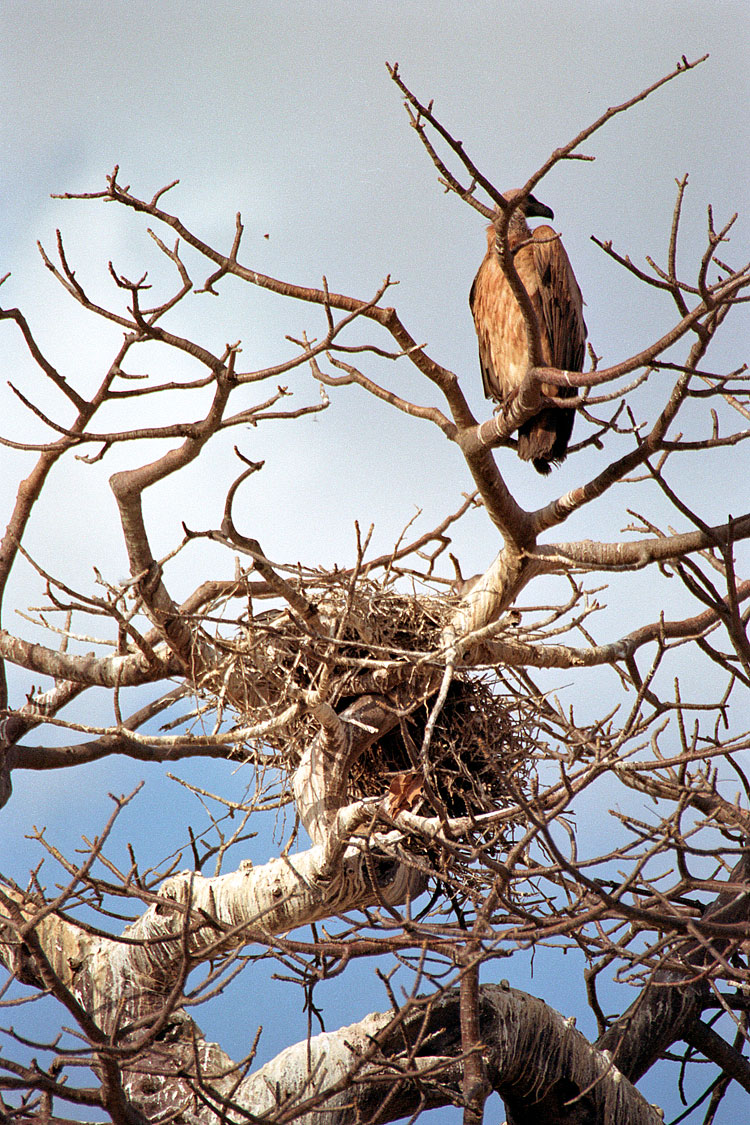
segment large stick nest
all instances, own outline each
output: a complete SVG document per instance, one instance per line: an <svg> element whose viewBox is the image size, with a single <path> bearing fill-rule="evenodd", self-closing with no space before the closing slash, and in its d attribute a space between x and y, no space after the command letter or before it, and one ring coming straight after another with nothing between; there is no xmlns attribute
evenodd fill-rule
<svg viewBox="0 0 750 1125"><path fill-rule="evenodd" d="M233 647L234 680L241 678L244 693L243 722L258 723L279 714L303 692L316 691L340 711L362 694L373 693L393 699L394 707L405 712L400 723L353 764L349 799L385 795L395 775L421 768L420 755L424 732L444 663L442 648L443 631L455 608L454 599L445 595L405 594L366 578L346 583L335 575L321 576L319 591L305 583L305 596L317 604L319 627L311 628L285 607L252 616ZM428 756L429 785L448 816L478 816L512 800L512 793L524 788L536 742L536 704L513 690L499 690L497 673L460 670L455 676L433 733ZM297 719L263 738L263 750L275 749L280 766L291 773L320 727L305 711Z"/></svg>
<svg viewBox="0 0 750 1125"><path fill-rule="evenodd" d="M427 756L428 779L441 808L430 808L429 795L425 794L425 811L431 814L443 811L450 817L476 817L514 800L513 794L524 787L535 745L533 721L527 709L497 690L493 677L470 674L454 679L434 729ZM425 729L434 697L430 697L401 724L382 738L358 760L352 772L350 793L354 797L379 795L394 776L406 771L422 771L421 750Z"/></svg>

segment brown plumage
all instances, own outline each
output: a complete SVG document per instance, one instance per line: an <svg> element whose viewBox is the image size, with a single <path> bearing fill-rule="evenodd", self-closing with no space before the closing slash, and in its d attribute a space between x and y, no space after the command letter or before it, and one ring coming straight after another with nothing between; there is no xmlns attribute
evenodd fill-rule
<svg viewBox="0 0 750 1125"><path fill-rule="evenodd" d="M582 312L583 300L566 252L553 229L545 225L530 231L524 216L553 217L553 212L530 195L511 216L508 233L510 251L528 240L514 255L515 267L535 309L540 327L543 364L572 371L582 371L585 352L586 328ZM487 228L487 252L471 287L470 302L478 338L480 363L485 396L506 405L517 393L529 366L528 346L525 324L519 305L502 271L496 243L496 227L492 225ZM524 460L531 460L539 473L548 474L552 465L564 461L576 411L548 406L525 422L518 430L518 455ZM542 393L558 397L576 397L576 389L543 384Z"/></svg>

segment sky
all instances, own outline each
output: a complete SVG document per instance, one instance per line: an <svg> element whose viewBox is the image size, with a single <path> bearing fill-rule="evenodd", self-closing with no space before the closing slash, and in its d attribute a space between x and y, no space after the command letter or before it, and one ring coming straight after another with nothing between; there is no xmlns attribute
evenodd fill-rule
<svg viewBox="0 0 750 1125"><path fill-rule="evenodd" d="M0 292L3 304L24 309L40 343L63 372L89 386L116 345L117 334L82 317L40 262L35 240L53 250L56 228L62 229L72 262L92 291L116 300L106 261L133 275L146 265L161 277L143 225L109 206L52 200L52 192L99 190L116 163L122 180L146 196L179 177L167 204L207 241L229 248L237 210L245 223L243 261L277 277L332 289L369 299L387 274L399 282L392 297L412 335L457 375L479 417L490 417L481 390L467 293L485 248L483 219L439 186L384 66L398 61L403 79L436 113L499 188L519 186L554 149L603 112L667 73L681 56L711 58L611 124L584 146L596 161L559 164L536 193L551 206L584 294L590 340L607 365L634 352L671 325L672 311L662 295L645 292L590 241L595 234L642 263L647 254L664 263L677 177L689 173L682 259L687 268L702 250L708 203L720 222L744 208L731 248L739 261L748 241L747 6L744 2L568 2L429 2L328 3L48 2L4 0L0 10L0 272L12 271ZM266 461L262 483L246 486L246 528L273 558L310 564L353 561L354 520L375 525L374 548L386 550L418 508L423 530L457 508L472 482L456 451L436 429L369 401L358 387L331 391L331 408L294 426L243 431L238 439L245 455ZM127 565L106 478L132 456L127 450L97 469L70 461L38 509L28 542L43 563L63 559L67 578L89 583L93 564L117 580ZM2 814L20 872L34 848L22 840L34 815L66 841L97 830L107 809L106 792L148 778L132 833L163 809L164 773L128 762L89 767L79 819L68 815L76 778L18 775L15 799ZM177 317L217 348L241 335L247 367L276 362L294 353L286 335L320 332L322 322L310 308L244 292L227 281L220 299L194 296ZM216 523L236 466L230 443L147 501L156 551L171 549L183 520L195 528ZM39 384L13 329L0 324L0 428L10 436L42 433L4 389L6 379L39 393ZM742 469L727 457L710 483L689 463L686 483L700 511L737 512ZM581 465L573 458L547 483L502 451L508 481L526 507L535 507L579 479ZM492 529L479 512L457 530L454 546L466 575L486 568L498 547ZM566 537L613 537L628 519L618 500L574 521ZM177 595L231 562L198 548L173 570ZM30 458L0 451L0 513L5 517ZM436 401L417 376L401 367L387 375L399 392L428 404ZM317 400L314 381L301 369L288 378L296 406ZM734 328L712 356L714 365L736 365L742 338ZM637 595L645 620L658 613L660 595L646 582ZM183 831L184 805L163 826L165 852ZM21 566L11 594L24 606L35 581ZM232 771L212 775L235 796L243 783ZM345 996L333 992L342 1023L358 1017ZM603 620L603 640L620 624L617 605ZM284 1027L269 1042L282 1046Z"/></svg>

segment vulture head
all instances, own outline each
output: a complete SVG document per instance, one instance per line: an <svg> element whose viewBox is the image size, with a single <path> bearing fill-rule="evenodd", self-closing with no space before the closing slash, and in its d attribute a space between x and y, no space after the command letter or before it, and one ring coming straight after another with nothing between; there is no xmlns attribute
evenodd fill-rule
<svg viewBox="0 0 750 1125"><path fill-rule="evenodd" d="M532 194L528 194L516 207L524 217L554 219L554 214L552 209L539 201ZM509 203L513 203L516 197L521 195L520 190L516 190L505 193L503 198Z"/></svg>

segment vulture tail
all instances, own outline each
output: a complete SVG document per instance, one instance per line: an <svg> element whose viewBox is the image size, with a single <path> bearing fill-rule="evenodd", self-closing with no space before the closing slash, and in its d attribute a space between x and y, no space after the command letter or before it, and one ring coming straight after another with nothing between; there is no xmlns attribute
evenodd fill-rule
<svg viewBox="0 0 750 1125"><path fill-rule="evenodd" d="M542 411L523 424L518 430L518 454L521 459L532 462L536 471L543 475L549 474L553 464L557 465L565 459L575 417L575 411L551 407Z"/></svg>

